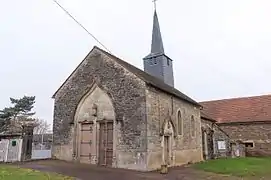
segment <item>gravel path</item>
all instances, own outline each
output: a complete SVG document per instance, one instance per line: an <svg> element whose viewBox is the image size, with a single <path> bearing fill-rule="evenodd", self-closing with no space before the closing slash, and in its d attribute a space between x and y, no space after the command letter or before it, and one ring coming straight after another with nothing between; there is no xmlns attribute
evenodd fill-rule
<svg viewBox="0 0 271 180"><path fill-rule="evenodd" d="M148 172L146 173L129 170L108 168L100 167L92 165L78 164L60 161L54 160L45 160L43 161L35 161L23 163L19 165L20 167L27 168L35 169L41 171L50 172L54 172L69 176L75 177L79 180L109 180L107 179L114 180L128 180L126 179L133 180L242 180L235 177L223 176L215 174L198 171L188 167L178 167L170 169L169 173L165 175L161 175L160 173L156 172Z"/></svg>

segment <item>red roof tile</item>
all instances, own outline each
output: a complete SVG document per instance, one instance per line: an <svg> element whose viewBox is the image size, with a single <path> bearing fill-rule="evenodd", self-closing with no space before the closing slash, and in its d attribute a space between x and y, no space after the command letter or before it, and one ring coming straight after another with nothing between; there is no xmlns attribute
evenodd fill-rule
<svg viewBox="0 0 271 180"><path fill-rule="evenodd" d="M209 116L216 120L220 123L241 122L246 122L267 121L271 121L271 95L261 95L263 96L244 97L240 98L226 99L210 101L201 102L200 104L204 107L202 111Z"/></svg>
<svg viewBox="0 0 271 180"><path fill-rule="evenodd" d="M201 118L209 121L216 122L216 120L215 120L202 111L201 112Z"/></svg>

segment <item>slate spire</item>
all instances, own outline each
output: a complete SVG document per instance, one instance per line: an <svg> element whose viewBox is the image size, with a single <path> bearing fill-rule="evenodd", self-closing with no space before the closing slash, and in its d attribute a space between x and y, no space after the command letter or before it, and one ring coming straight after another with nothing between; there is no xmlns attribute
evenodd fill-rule
<svg viewBox="0 0 271 180"><path fill-rule="evenodd" d="M155 77L156 77L162 80L162 81L170 86L174 87L173 63L173 62L169 57L165 55L164 49L160 27L157 14L156 7L155 9L153 19L152 41L151 46L151 50L150 54L143 58L144 64L144 71Z"/></svg>
<svg viewBox="0 0 271 180"><path fill-rule="evenodd" d="M162 38L160 29L157 13L155 9L154 13L153 22L152 40L151 49L151 53L159 53L164 54L164 50Z"/></svg>

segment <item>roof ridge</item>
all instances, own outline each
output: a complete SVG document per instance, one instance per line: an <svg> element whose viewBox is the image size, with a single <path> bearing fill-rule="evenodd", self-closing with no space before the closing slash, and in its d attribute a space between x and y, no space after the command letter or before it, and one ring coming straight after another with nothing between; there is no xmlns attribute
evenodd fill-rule
<svg viewBox="0 0 271 180"><path fill-rule="evenodd" d="M52 98L56 98L55 97L58 92L65 84L68 80L75 72L86 59L95 49L99 51L107 56L116 60L119 64L125 66L123 67L127 69L130 71L139 78L146 82L147 83L161 90L177 97L183 100L199 107L203 107L200 104L188 96L181 92L177 89L168 85L159 79L151 75L144 71L129 63L106 51L96 46L93 47L93 48L81 62L73 71L68 77L57 90L54 94Z"/></svg>
<svg viewBox="0 0 271 180"><path fill-rule="evenodd" d="M250 96L237 97L229 98L217 99L204 101L198 102L201 103L216 102L218 101L233 100L247 99L254 98L263 97L270 96L271 98L271 93L269 94L258 95Z"/></svg>
<svg viewBox="0 0 271 180"><path fill-rule="evenodd" d="M96 48L108 56L112 58L114 58L128 66L130 67L128 68L133 68L143 74L133 73L134 74L141 79L146 82L156 87L161 90L166 91L166 92L179 97L180 98L193 104L201 107L201 105L197 102L177 89L175 87L169 86L169 85L165 83L161 80L156 77L155 77L144 71L129 63L110 53L96 46L94 47ZM143 76L147 76L152 79L150 80L148 80ZM163 89L164 88L159 87L159 85L165 86L165 88ZM153 81L157 81L159 83L157 84ZM169 90L165 90L165 89L166 88L171 89ZM172 92L169 92L170 91ZM173 92L174 91L176 92ZM177 95L178 94L180 95Z"/></svg>

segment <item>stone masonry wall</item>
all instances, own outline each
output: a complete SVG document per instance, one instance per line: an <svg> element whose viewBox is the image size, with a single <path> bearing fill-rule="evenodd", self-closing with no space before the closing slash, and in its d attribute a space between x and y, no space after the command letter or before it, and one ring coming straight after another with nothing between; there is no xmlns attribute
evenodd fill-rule
<svg viewBox="0 0 271 180"><path fill-rule="evenodd" d="M118 167L134 169L145 169L144 165L146 160L145 156L147 148L146 143L146 108L145 103L146 99L145 94L145 83L106 55L98 49L94 48L64 85L60 89L55 96L54 117L53 131L54 135L53 140L54 141L53 154L56 158L66 160L72 160L74 146L73 145L73 127L74 115L81 98L89 91L94 81L103 91L106 91L112 101L115 111L116 121L121 122L120 132L117 147L118 155L122 162L118 163Z"/></svg>
<svg viewBox="0 0 271 180"><path fill-rule="evenodd" d="M254 145L254 147L250 147L246 148L247 154L245 155L250 156L270 156L271 154L271 124L269 123L252 123L248 124L224 124L220 125L221 128L228 134L229 134L230 138L234 140L240 140L246 142L252 142Z"/></svg>
<svg viewBox="0 0 271 180"><path fill-rule="evenodd" d="M213 134L214 136L213 124L215 124L211 121L203 119L201 119L202 137L202 143L203 157L205 160L208 159L212 159L214 155L214 140Z"/></svg>
<svg viewBox="0 0 271 180"><path fill-rule="evenodd" d="M218 124L214 124L213 128L214 130L214 157L216 158L227 157L231 156L231 155L230 138L227 133L222 130L219 126ZM218 146L218 141L224 141L225 143L225 149L219 149Z"/></svg>
<svg viewBox="0 0 271 180"><path fill-rule="evenodd" d="M179 99L180 98L173 97L173 113L172 110L172 96L165 93L150 86L149 85L146 92L147 96L147 125L148 133L147 131L148 145L148 169L155 169L160 168L163 163L162 158L163 148L162 138L160 134L161 127L169 111L174 124L177 131L177 114L178 110L181 110L183 121L183 135L178 135L174 138L172 159L171 160L170 166L176 166L185 164L189 162L197 162L202 160L201 139L201 131L200 112L199 108L186 102ZM191 117L193 114L195 121L195 137L191 137Z"/></svg>
<svg viewBox="0 0 271 180"><path fill-rule="evenodd" d="M201 120L202 124L202 128L206 130L207 142L205 142L204 137L203 138L203 155L205 158L206 159L211 159L215 158L226 157L230 156L230 139L228 135L223 131L221 129L215 122L203 119ZM218 146L218 141L224 141L225 143L225 149L219 149ZM204 149L207 147L207 150Z"/></svg>

